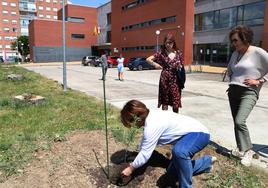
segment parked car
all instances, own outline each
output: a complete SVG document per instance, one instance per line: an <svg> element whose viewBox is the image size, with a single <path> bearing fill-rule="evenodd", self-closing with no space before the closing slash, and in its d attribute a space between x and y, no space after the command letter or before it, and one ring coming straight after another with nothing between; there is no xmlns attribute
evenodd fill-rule
<svg viewBox="0 0 268 188"><path fill-rule="evenodd" d="M117 58L118 60L119 56L108 56L108 60L107 61L109 68L117 66L118 62L117 64ZM123 61L124 66L126 66L129 60L126 58L124 58L124 63Z"/></svg>
<svg viewBox="0 0 268 188"><path fill-rule="evenodd" d="M82 65L87 66L89 65L97 67L97 66L101 66L101 62L99 57L95 56L87 56L83 57L82 61Z"/></svg>
<svg viewBox="0 0 268 188"><path fill-rule="evenodd" d="M154 69L156 68L152 65L148 63L147 62L145 57L139 57L137 58L133 58L132 61L131 59L127 65L127 67L131 70L139 70L150 69Z"/></svg>

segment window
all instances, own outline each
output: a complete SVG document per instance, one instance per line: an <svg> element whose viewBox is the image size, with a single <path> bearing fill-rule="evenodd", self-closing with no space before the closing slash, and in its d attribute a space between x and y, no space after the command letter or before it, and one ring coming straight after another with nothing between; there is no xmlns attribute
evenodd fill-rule
<svg viewBox="0 0 268 188"><path fill-rule="evenodd" d="M1 12L4 14L8 14L8 11L4 10Z"/></svg>
<svg viewBox="0 0 268 188"><path fill-rule="evenodd" d="M47 3L50 3L50 0L46 0Z"/></svg>
<svg viewBox="0 0 268 188"><path fill-rule="evenodd" d="M8 28L4 28L3 29L5 32L9 32L10 29Z"/></svg>
<svg viewBox="0 0 268 188"><path fill-rule="evenodd" d="M263 1L256 3L252 3L234 7L208 12L203 13L195 15L195 31L210 30L215 29L226 28L230 28L236 25L263 25L264 23L265 5L265 1Z"/></svg>
<svg viewBox="0 0 268 188"><path fill-rule="evenodd" d="M217 26L215 27L218 28L225 28L234 26L236 24L237 8L235 7L233 8L231 8L220 10L219 15L219 22Z"/></svg>
<svg viewBox="0 0 268 188"><path fill-rule="evenodd" d="M53 16L53 17L56 21L58 18L57 16Z"/></svg>
<svg viewBox="0 0 268 188"><path fill-rule="evenodd" d="M53 8L53 11L57 12L59 10L57 8Z"/></svg>
<svg viewBox="0 0 268 188"><path fill-rule="evenodd" d="M71 38L74 39L84 39L85 37L85 35L83 34L71 34Z"/></svg>
<svg viewBox="0 0 268 188"><path fill-rule="evenodd" d="M74 17L67 17L67 21L72 22L80 23L84 23L85 21L85 19L84 18Z"/></svg>
<svg viewBox="0 0 268 188"><path fill-rule="evenodd" d="M10 49L12 47L9 45L4 46L8 49Z"/></svg>
<svg viewBox="0 0 268 188"><path fill-rule="evenodd" d="M121 6L122 10L124 10L135 7L139 5L148 1L149 0L137 0L135 1L134 1L122 7Z"/></svg>
<svg viewBox="0 0 268 188"><path fill-rule="evenodd" d="M48 11L51 11L51 8L50 7L46 7L47 12Z"/></svg>
<svg viewBox="0 0 268 188"><path fill-rule="evenodd" d="M12 7L16 7L16 3L10 3L11 8Z"/></svg>
<svg viewBox="0 0 268 188"><path fill-rule="evenodd" d="M111 13L108 13L107 16L107 25L110 25L111 23Z"/></svg>
<svg viewBox="0 0 268 188"><path fill-rule="evenodd" d="M2 48L2 45L0 45L0 48Z"/></svg>
<svg viewBox="0 0 268 188"><path fill-rule="evenodd" d="M111 31L107 31L106 39L106 43L110 43L111 41Z"/></svg>
<svg viewBox="0 0 268 188"><path fill-rule="evenodd" d="M53 0L53 3L57 3L57 0Z"/></svg>
<svg viewBox="0 0 268 188"><path fill-rule="evenodd" d="M50 15L46 15L46 18L50 19L52 17Z"/></svg>
<svg viewBox="0 0 268 188"><path fill-rule="evenodd" d="M17 20L12 20L12 24L16 24L17 22Z"/></svg>
<svg viewBox="0 0 268 188"><path fill-rule="evenodd" d="M263 24L264 22L265 6L265 2L261 2L259 3L249 4L244 6L244 13L243 17L244 23L242 24L249 25L256 25Z"/></svg>
<svg viewBox="0 0 268 188"><path fill-rule="evenodd" d="M45 16L42 14L40 14L39 17L42 18Z"/></svg>
<svg viewBox="0 0 268 188"><path fill-rule="evenodd" d="M16 15L16 12L11 12L11 15Z"/></svg>
<svg viewBox="0 0 268 188"><path fill-rule="evenodd" d="M145 22L135 24L127 26L122 27L121 30L124 31L131 30L133 29L146 27L150 25L156 25L167 22L175 22L176 20L176 16L170 16L172 17L168 17L152 20Z"/></svg>
<svg viewBox="0 0 268 188"><path fill-rule="evenodd" d="M6 2L2 2L3 7L4 6L7 6L9 4Z"/></svg>
<svg viewBox="0 0 268 188"><path fill-rule="evenodd" d="M203 15L202 23L203 27L203 30L206 30L213 29L213 17L214 19L213 14L213 12L208 12L204 14Z"/></svg>
<svg viewBox="0 0 268 188"><path fill-rule="evenodd" d="M44 9L43 6L39 6L38 8L39 10L43 10Z"/></svg>
<svg viewBox="0 0 268 188"><path fill-rule="evenodd" d="M5 36L4 39L7 40L12 40L12 37L8 36Z"/></svg>
<svg viewBox="0 0 268 188"><path fill-rule="evenodd" d="M7 19L3 19L3 23L9 23L9 20Z"/></svg>

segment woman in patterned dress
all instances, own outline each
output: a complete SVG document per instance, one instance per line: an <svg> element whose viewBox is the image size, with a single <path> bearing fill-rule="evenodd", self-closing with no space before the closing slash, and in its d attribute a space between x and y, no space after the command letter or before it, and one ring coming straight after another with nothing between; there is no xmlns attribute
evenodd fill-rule
<svg viewBox="0 0 268 188"><path fill-rule="evenodd" d="M178 85L177 70L184 66L183 63L183 55L178 49L176 45L175 38L172 34L167 34L164 39L164 43L160 51L153 55L147 58L147 62L152 65L157 69L162 69L160 77L159 85L158 106L159 109L161 105L163 110L168 110L168 106L172 106L174 112L178 113L181 106L181 89Z"/></svg>

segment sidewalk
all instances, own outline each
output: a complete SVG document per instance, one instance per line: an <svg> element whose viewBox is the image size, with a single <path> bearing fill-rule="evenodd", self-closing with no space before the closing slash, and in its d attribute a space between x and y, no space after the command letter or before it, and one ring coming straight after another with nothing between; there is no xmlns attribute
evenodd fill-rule
<svg viewBox="0 0 268 188"><path fill-rule="evenodd" d="M186 65L185 68L187 72L198 72L213 73L217 73L221 74L227 69L224 67L218 67L206 65ZM43 62L45 63L34 63L18 64L17 66L25 67L40 66L47 66L51 65L52 66L59 65L63 65L63 62L51 62L47 63ZM70 62L66 62L66 65L79 65L82 63L79 61L74 61Z"/></svg>

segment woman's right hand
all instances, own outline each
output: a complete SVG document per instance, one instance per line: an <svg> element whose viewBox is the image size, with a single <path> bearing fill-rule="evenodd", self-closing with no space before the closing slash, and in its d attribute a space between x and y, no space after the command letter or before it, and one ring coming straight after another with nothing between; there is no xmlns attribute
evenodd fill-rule
<svg viewBox="0 0 268 188"><path fill-rule="evenodd" d="M124 176L128 176L127 177L131 175L135 169L130 165L124 169L121 174Z"/></svg>

